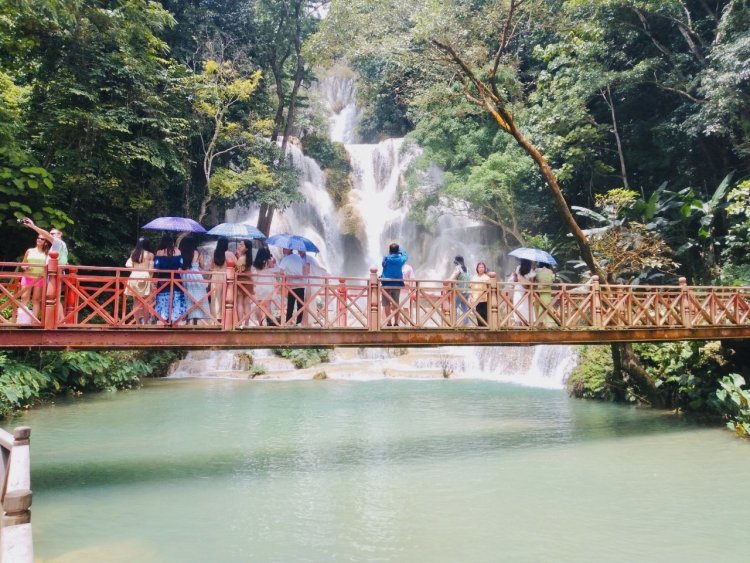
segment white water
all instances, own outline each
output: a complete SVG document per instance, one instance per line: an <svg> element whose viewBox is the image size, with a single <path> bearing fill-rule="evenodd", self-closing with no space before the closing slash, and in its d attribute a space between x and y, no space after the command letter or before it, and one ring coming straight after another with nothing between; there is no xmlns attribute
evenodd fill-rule
<svg viewBox="0 0 750 563"><path fill-rule="evenodd" d="M470 270L481 259L500 275L500 261L507 250L502 248L495 232L478 222L451 213L448 209L436 214L435 226L429 230L414 223L399 198L407 169L419 152L418 147L406 146L404 139L388 139L376 144L357 144L356 125L359 113L356 104L356 82L348 73L328 76L317 85L316 92L329 114L329 135L332 140L344 143L352 164L352 187L348 202L341 211L336 208L325 187L325 174L314 160L304 155L297 145L289 143L288 156L300 172L300 190L305 200L274 216L272 233L291 232L308 237L322 250L317 259L332 274L367 277L369 267L377 267L390 242L398 242L407 252L416 277L424 279L446 279L452 270L453 256L463 255ZM461 347L410 351L405 355L394 355L387 351L376 351L377 362L364 353L353 356L349 352L337 351L333 365L325 368L330 378L415 377L437 377L448 371L451 378L476 378L495 379L534 387L561 388L576 360L572 348L564 346L537 346L533 347ZM237 366L236 352L191 353L174 368L173 377L204 375L246 376ZM244 221L255 224L258 209L232 209L227 215L227 221ZM291 377L292 366L273 360L267 377ZM310 376L321 368L305 373L295 372L294 377ZM261 363L270 362L267 352Z"/></svg>

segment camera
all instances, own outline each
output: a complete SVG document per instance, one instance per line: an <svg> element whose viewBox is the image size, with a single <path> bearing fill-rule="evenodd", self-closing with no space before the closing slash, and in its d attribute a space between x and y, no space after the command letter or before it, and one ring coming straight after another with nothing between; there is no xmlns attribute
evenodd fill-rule
<svg viewBox="0 0 750 563"><path fill-rule="evenodd" d="M16 220L18 221L16 222L21 225L25 224L26 220L25 218L24 218Z"/></svg>

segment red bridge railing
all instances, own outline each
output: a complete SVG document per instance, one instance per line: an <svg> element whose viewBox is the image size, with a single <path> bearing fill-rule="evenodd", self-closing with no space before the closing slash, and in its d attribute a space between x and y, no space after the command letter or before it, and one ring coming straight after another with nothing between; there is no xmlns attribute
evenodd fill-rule
<svg viewBox="0 0 750 563"><path fill-rule="evenodd" d="M373 268L368 278L316 277L291 278L275 273L260 275L237 274L233 268L216 271L148 271L142 281L149 289L145 296L126 291L132 269L83 266L59 266L53 252L40 280L42 300L34 307L28 291L21 284L24 264L0 263L0 328L48 329L110 329L133 328L190 330L196 328L226 331L260 328L287 328L298 324L306 328L375 331L403 328L491 331L510 330L552 330L729 327L750 327L750 287L688 286L683 278L677 286L646 286L600 285L595 276L589 284L515 285L497 280L491 273L489 282L465 287L460 282L437 280L409 280L396 294L392 287L382 286ZM296 288L304 288L303 299ZM176 306L184 298L185 308Z"/></svg>

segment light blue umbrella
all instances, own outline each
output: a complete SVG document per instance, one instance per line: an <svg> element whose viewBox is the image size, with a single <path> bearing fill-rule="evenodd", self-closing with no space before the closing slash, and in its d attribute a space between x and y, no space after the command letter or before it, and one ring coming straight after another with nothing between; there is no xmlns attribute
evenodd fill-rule
<svg viewBox="0 0 750 563"><path fill-rule="evenodd" d="M255 239L262 240L266 238L262 232L254 226L243 223L222 223L210 229L207 233L209 235L238 239Z"/></svg>
<svg viewBox="0 0 750 563"><path fill-rule="evenodd" d="M529 260L535 262L548 264L553 266L557 266L556 260L547 252L543 250L534 248L523 247L510 251L509 255L516 258Z"/></svg>
<svg viewBox="0 0 750 563"><path fill-rule="evenodd" d="M275 246L299 251L314 252L319 252L318 247L311 241L305 237L284 233L271 236L267 239L266 243L271 246Z"/></svg>
<svg viewBox="0 0 750 563"><path fill-rule="evenodd" d="M205 233L206 231L204 227L197 222L188 218L167 216L154 219L141 228L145 230L157 230L182 232Z"/></svg>

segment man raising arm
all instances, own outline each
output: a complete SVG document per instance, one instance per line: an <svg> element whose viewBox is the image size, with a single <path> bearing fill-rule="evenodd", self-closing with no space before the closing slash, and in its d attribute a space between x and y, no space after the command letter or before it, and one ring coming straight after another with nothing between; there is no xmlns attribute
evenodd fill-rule
<svg viewBox="0 0 750 563"><path fill-rule="evenodd" d="M49 231L36 226L32 219L27 217L21 220L23 225L35 231L40 236L48 240L51 244L50 251L54 251L58 253L58 265L68 265L68 249L66 244L63 240L63 235L60 229L54 228Z"/></svg>

